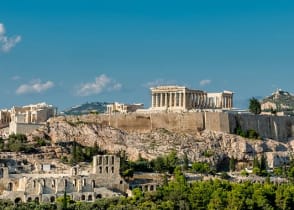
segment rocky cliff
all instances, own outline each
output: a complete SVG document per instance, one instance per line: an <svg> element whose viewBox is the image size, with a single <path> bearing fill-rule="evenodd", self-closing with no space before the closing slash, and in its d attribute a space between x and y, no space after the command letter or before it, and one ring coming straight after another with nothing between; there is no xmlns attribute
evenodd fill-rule
<svg viewBox="0 0 294 210"><path fill-rule="evenodd" d="M140 154L143 158L152 159L158 156L166 154L175 149L180 156L186 153L191 161L204 161L212 163L214 165L220 165L229 158L235 158L240 163L248 163L252 161L255 155L259 155L263 153L267 154L269 166L289 161L289 155L293 152L294 146L294 141L280 142L271 139L261 140L253 140L234 135L221 132L214 132L205 130L193 133L181 132L172 132L163 128L154 129L149 132L145 132L127 131L111 127L107 125L93 122L72 121L68 121L64 118L53 118L48 121L47 125L34 132L31 136L50 137L52 143L75 141L85 146L92 146L96 143L100 148L112 153L122 150L125 150L131 160L136 160Z"/></svg>

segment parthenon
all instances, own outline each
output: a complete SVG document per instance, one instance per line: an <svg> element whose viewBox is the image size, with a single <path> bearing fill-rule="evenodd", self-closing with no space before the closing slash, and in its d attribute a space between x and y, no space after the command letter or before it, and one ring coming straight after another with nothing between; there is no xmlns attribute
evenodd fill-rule
<svg viewBox="0 0 294 210"><path fill-rule="evenodd" d="M184 86L160 86L151 88L152 99L151 106L151 110L159 110L182 111L187 111L193 109L231 109L233 106L233 92L229 91L225 91L218 93L208 93L204 91L200 90L195 90L189 89Z"/></svg>

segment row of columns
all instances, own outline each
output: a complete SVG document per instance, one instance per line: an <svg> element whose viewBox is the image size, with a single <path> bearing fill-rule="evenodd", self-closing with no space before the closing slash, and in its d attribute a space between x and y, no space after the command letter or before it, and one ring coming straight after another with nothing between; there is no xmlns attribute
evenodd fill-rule
<svg viewBox="0 0 294 210"><path fill-rule="evenodd" d="M178 107L186 109L186 108L190 109L191 108L213 108L207 96L207 94L200 92L190 92L186 93L182 92L168 92L166 93L152 93L152 107L156 108L157 107ZM224 96L220 99L222 100L219 108L232 108L233 106L233 101L232 96Z"/></svg>
<svg viewBox="0 0 294 210"><path fill-rule="evenodd" d="M222 108L232 108L233 106L233 101L231 96L224 96L223 99Z"/></svg>
<svg viewBox="0 0 294 210"><path fill-rule="evenodd" d="M185 94L182 92L171 92L169 93L153 93L152 96L152 107L185 107L186 102L185 99Z"/></svg>

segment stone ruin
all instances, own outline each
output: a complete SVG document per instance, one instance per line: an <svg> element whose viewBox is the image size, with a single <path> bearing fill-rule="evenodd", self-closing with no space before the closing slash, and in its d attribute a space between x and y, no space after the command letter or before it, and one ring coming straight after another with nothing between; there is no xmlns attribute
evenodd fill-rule
<svg viewBox="0 0 294 210"><path fill-rule="evenodd" d="M0 199L10 199L16 203L36 201L37 202L55 202L58 197L64 196L64 191L72 200L79 201L92 202L99 198L118 196L126 194L129 188L128 184L125 181L119 174L120 162L120 158L113 155L98 155L93 157L93 164L91 170L84 170L77 165L66 171L57 170L56 168L49 164L44 164L41 166L43 173L29 173L25 170L23 174L13 166L2 163L0 169L0 190L1 192Z"/></svg>

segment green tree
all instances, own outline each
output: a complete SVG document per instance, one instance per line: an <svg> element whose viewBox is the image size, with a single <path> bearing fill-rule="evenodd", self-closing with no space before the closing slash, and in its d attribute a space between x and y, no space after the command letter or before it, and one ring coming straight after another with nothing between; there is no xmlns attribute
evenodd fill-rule
<svg viewBox="0 0 294 210"><path fill-rule="evenodd" d="M254 97L252 97L249 102L249 111L254 114L260 114L261 112L261 105L259 101Z"/></svg>

